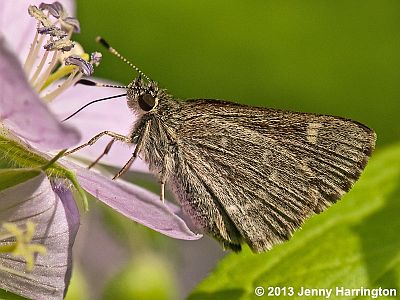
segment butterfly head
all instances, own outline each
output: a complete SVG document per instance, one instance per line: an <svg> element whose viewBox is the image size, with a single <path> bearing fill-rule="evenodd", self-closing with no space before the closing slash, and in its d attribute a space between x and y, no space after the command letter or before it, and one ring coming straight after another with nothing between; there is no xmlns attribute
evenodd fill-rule
<svg viewBox="0 0 400 300"><path fill-rule="evenodd" d="M148 113L155 110L158 105L160 99L163 92L158 86L156 82L152 81L145 82L140 76L136 77L128 87L127 93L128 105L135 113L144 114Z"/></svg>

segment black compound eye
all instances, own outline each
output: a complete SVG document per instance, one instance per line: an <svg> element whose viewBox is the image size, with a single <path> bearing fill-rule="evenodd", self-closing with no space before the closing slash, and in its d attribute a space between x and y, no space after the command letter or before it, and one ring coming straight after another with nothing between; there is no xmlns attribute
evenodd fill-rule
<svg viewBox="0 0 400 300"><path fill-rule="evenodd" d="M148 94L143 94L138 97L138 103L140 107L143 111L147 111L147 112L151 110L155 107L156 103L156 101L154 97L152 95Z"/></svg>

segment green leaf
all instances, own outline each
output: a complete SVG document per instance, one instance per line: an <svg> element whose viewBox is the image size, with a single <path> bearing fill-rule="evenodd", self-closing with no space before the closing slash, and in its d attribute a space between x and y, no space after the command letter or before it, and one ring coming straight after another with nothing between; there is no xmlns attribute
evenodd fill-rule
<svg viewBox="0 0 400 300"><path fill-rule="evenodd" d="M252 253L247 249L240 254L231 254L221 261L215 270L192 293L188 299L256 299L254 291L257 286L265 287L265 297L267 297L268 287L293 287L295 293L292 297L286 296L274 297L284 299L306 299L296 294L302 288L334 288L342 286L346 288L388 288L400 290L400 171L400 143L384 150L375 153L361 178L347 195L339 202L325 212L310 219L294 236L290 241L277 246L269 252L257 255ZM330 299L356 299L356 296L341 296L333 294ZM323 297L316 297L312 299L320 299Z"/></svg>
<svg viewBox="0 0 400 300"><path fill-rule="evenodd" d="M25 300L28 299L21 296L14 294L10 292L6 291L2 289L0 289L0 298L1 300L5 299L10 300Z"/></svg>
<svg viewBox="0 0 400 300"><path fill-rule="evenodd" d="M42 172L38 169L34 169L22 168L20 169L0 169L0 191L4 190L11 187L19 184L33 178L37 176Z"/></svg>
<svg viewBox="0 0 400 300"><path fill-rule="evenodd" d="M52 158L48 157L45 153L40 153L28 148L24 145L8 137L0 135L0 154L1 158L0 162L0 166L4 165L4 163L17 165L23 168L39 169L45 172L50 177L68 178L75 188L76 188L82 199L85 211L88 210L87 198L85 193L78 183L75 173L69 170L57 163L58 159L64 155L65 150L60 151L59 153ZM10 184L12 184L11 180Z"/></svg>

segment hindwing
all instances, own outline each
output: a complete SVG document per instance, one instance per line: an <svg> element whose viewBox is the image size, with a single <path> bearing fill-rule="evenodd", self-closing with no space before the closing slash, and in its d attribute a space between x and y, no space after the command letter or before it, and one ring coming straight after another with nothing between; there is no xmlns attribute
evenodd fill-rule
<svg viewBox="0 0 400 300"><path fill-rule="evenodd" d="M307 217L320 212L343 196L351 187L360 175L375 145L375 133L367 127L355 121L337 117L252 107L218 100L191 100L182 103L179 108L179 121L172 119L166 120L166 126L176 127L177 150L174 157L175 163L175 171L170 181L173 189L183 208L193 218L194 223L223 243L226 247L236 250L240 250L240 244L244 241L256 252L267 250L277 243L289 238L295 229L299 227Z"/></svg>

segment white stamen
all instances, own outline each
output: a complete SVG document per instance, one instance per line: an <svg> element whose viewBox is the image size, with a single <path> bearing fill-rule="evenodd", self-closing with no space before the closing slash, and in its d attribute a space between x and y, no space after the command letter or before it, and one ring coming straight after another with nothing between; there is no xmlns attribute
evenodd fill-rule
<svg viewBox="0 0 400 300"><path fill-rule="evenodd" d="M45 63L46 62L48 57L49 51L45 51L45 52L39 64L36 69L35 73L34 74L31 78L30 81L33 86L34 83L37 79L43 69L43 67ZM52 38L51 39L52 41Z"/></svg>
<svg viewBox="0 0 400 300"><path fill-rule="evenodd" d="M71 51L75 45L70 39L73 33L79 31L79 23L76 19L68 17L60 3L56 2L49 5L43 4L38 8L35 6L29 6L29 14L37 20L38 20L35 35L26 60L24 64L24 70L32 86L41 96L44 102L48 102L52 101L67 89L78 82L84 75L88 76L92 74L94 65L97 66L102 56L97 53L92 56L92 60L86 62L83 57L88 56L81 47L77 43L77 49ZM70 57L74 54L80 55L71 63L64 63L63 56ZM61 84L56 87L53 83L58 80L61 80ZM70 64L77 65L77 68L66 67ZM55 87L48 92L47 91L48 86ZM50 59L49 51L54 51ZM57 68L58 62L61 62L61 66ZM47 15L42 11L47 9ZM45 89L47 94L43 97ZM55 17L55 21L49 17ZM39 54L43 54L39 60Z"/></svg>
<svg viewBox="0 0 400 300"><path fill-rule="evenodd" d="M36 31L34 38L30 47L30 50L26 59L23 67L26 73L27 73L27 67L29 63L30 65L33 56L33 52L35 48L37 43L38 43L38 32ZM38 21L38 27L40 23Z"/></svg>
<svg viewBox="0 0 400 300"><path fill-rule="evenodd" d="M49 93L43 97L41 98L46 102L50 102L60 95L63 92L71 86L77 82L81 79L83 75L82 73L77 73L80 71L77 69L69 75L68 79L65 80L62 85L61 85L53 91ZM78 74L76 77L74 76L77 74Z"/></svg>
<svg viewBox="0 0 400 300"><path fill-rule="evenodd" d="M40 92L41 89L50 75L55 66L57 62L58 51L55 51L53 55L52 59L44 73L40 76L36 83L33 84L34 89L39 92Z"/></svg>
<svg viewBox="0 0 400 300"><path fill-rule="evenodd" d="M31 72L35 62L44 40L45 35L41 35L38 40L37 43L32 52L32 55L29 62L27 60L25 71L28 77Z"/></svg>

